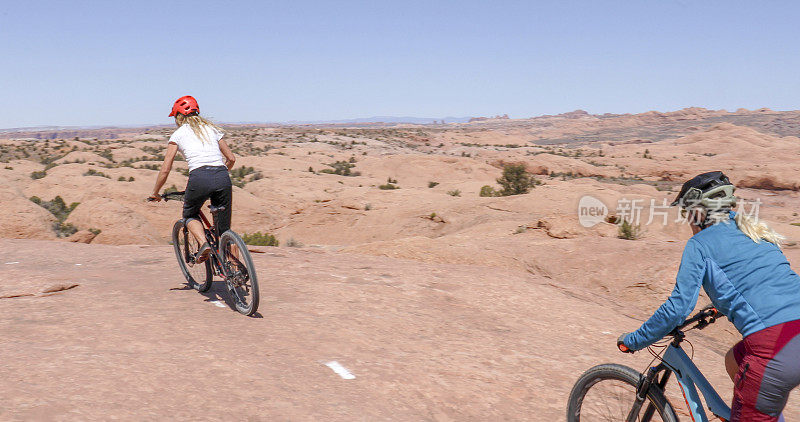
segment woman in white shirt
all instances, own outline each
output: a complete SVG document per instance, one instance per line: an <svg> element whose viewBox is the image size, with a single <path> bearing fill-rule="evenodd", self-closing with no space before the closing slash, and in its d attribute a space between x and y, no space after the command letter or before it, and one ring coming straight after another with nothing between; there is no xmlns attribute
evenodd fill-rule
<svg viewBox="0 0 800 422"><path fill-rule="evenodd" d="M183 218L187 220L187 228L202 246L198 253L198 262L205 261L211 250L205 239L202 223L198 220L200 209L206 200L210 199L213 206L217 207L221 206L226 207L216 216L220 235L230 228L232 211L232 185L228 171L233 168L235 157L225 141L221 139L224 135L220 128L213 123L199 115L199 107L196 100L189 95L177 99L169 116L174 116L178 128L170 137L162 166L157 178L151 199L160 201L159 192L168 178L176 154L179 150L187 162L189 169L189 177L184 198Z"/></svg>

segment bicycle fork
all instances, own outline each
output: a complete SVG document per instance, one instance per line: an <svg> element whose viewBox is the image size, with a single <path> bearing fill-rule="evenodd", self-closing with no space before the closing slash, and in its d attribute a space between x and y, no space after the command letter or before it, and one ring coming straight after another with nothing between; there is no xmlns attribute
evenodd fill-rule
<svg viewBox="0 0 800 422"><path fill-rule="evenodd" d="M647 374L640 378L639 384L636 392L635 401L626 419L627 422L635 422L640 421L645 422L649 422L656 410L655 405L651 403L646 407L641 419L639 419L639 414L645 399L649 390L654 383L663 391L668 381L672 371L667 368L662 364L657 365L659 366L649 368ZM658 372L665 371L660 380L658 378Z"/></svg>

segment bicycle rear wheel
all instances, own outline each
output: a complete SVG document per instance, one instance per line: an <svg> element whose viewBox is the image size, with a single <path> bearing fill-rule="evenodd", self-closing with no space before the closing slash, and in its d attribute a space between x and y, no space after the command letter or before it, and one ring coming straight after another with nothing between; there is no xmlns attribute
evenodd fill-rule
<svg viewBox="0 0 800 422"><path fill-rule="evenodd" d="M637 388L641 374L630 367L614 364L605 364L591 368L582 375L575 384L570 394L567 412L567 422L627 421L635 400ZM652 385L647 393L645 400L638 414L633 420L638 421L650 421L677 422L677 418L671 405L664 396L660 388L656 385Z"/></svg>
<svg viewBox="0 0 800 422"><path fill-rule="evenodd" d="M259 303L259 290L256 272L252 259L246 245L239 235L228 229L220 238L220 254L224 271L227 272L226 284L232 300L237 311L245 315L252 315L257 311Z"/></svg>
<svg viewBox="0 0 800 422"><path fill-rule="evenodd" d="M175 254L182 272L190 286L200 292L204 292L208 291L212 284L213 275L210 263L210 259L200 264L195 264L194 259L200 245L197 241L186 228L182 220L179 220L173 225L172 238Z"/></svg>

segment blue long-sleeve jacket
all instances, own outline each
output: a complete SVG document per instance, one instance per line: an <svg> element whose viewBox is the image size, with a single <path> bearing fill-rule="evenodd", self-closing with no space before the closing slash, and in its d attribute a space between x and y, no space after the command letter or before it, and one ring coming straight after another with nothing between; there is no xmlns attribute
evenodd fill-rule
<svg viewBox="0 0 800 422"><path fill-rule="evenodd" d="M707 293L716 309L726 316L744 337L768 327L786 322L800 319L800 278L791 268L789 263L779 248L773 244L765 241L756 243L739 230L734 220L735 213L731 213L731 219L704 229L689 239L684 250L674 289L667 301L636 331L627 335L622 341L633 350L639 350L659 340L685 320L696 306L701 285Z"/></svg>

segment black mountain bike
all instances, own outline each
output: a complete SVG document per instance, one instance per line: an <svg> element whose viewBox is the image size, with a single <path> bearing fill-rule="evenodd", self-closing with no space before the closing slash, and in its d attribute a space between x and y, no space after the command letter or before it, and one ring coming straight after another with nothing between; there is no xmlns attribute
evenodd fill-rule
<svg viewBox="0 0 800 422"><path fill-rule="evenodd" d="M230 229L219 235L217 214L225 209L222 207L208 206L213 219L213 225L201 210L200 219L203 225L206 239L212 250L205 262L198 262L198 251L201 246L187 228L185 218L175 222L172 232L172 242L179 265L189 285L200 292L205 292L210 289L214 276L221 276L235 308L240 313L250 316L257 311L259 303L259 288L254 264L245 243L238 234ZM165 201L174 200L183 200L185 191L165 193L160 195Z"/></svg>

